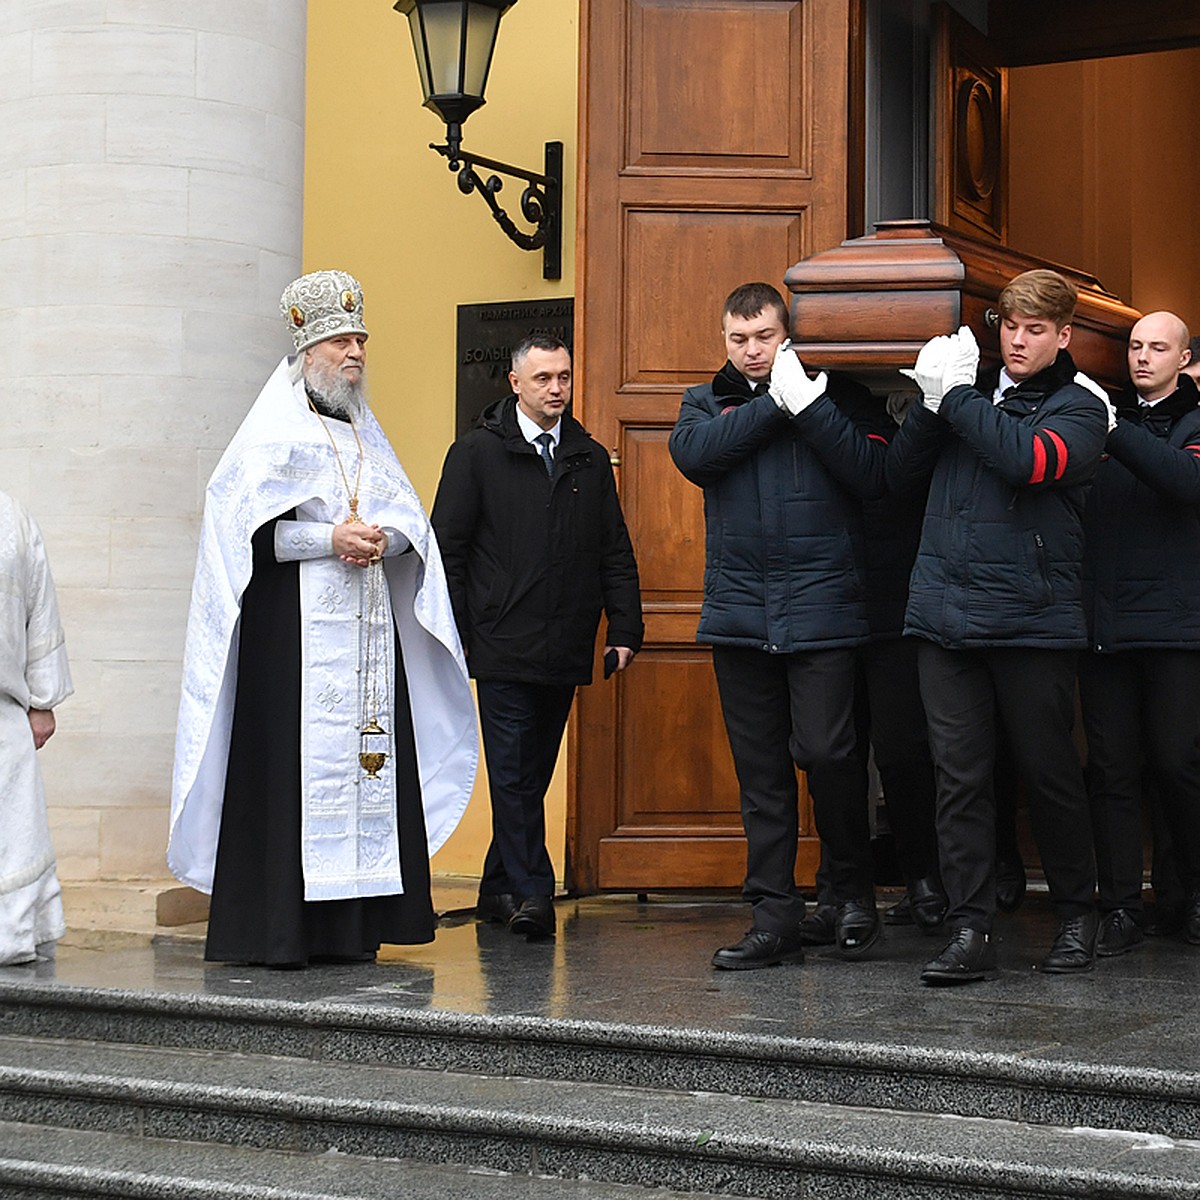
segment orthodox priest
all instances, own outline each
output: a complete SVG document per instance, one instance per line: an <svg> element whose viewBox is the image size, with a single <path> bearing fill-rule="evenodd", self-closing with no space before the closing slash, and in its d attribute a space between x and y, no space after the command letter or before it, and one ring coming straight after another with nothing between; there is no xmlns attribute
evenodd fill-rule
<svg viewBox="0 0 1200 1200"><path fill-rule="evenodd" d="M455 828L470 796L478 755L473 703L436 541L420 503L364 397L366 333L360 284L344 271L318 271L290 283L280 301L297 353L281 360L225 452L208 484L189 619L176 750L168 862L178 879L212 895L205 958L289 968L324 961L370 961L382 943L427 943L435 933L428 858Z"/></svg>
<svg viewBox="0 0 1200 1200"><path fill-rule="evenodd" d="M0 829L0 966L28 963L54 956L55 943L66 931L42 779L35 754L55 731L54 708L73 691L52 577L39 528L30 514L14 499L0 491Z"/></svg>

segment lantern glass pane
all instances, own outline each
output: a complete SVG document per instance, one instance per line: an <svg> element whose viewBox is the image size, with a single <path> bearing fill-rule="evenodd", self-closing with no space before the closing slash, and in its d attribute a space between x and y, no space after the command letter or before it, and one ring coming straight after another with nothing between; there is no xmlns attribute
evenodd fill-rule
<svg viewBox="0 0 1200 1200"><path fill-rule="evenodd" d="M431 93L430 80L424 42L421 31L421 12L415 5L407 14L420 81L424 99L428 99Z"/></svg>
<svg viewBox="0 0 1200 1200"><path fill-rule="evenodd" d="M494 5L472 2L467 4L467 27L466 50L463 67L463 91L467 94L482 98L485 93L488 74L502 10Z"/></svg>
<svg viewBox="0 0 1200 1200"><path fill-rule="evenodd" d="M461 0L445 0L439 3L426 3L422 5L425 34L432 73L431 92L436 95L451 95L463 93L460 56L465 3Z"/></svg>

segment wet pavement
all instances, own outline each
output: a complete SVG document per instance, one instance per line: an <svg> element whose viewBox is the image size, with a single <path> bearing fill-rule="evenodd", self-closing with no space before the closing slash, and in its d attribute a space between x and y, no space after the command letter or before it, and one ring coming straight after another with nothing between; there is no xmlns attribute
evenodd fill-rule
<svg viewBox="0 0 1200 1200"><path fill-rule="evenodd" d="M555 942L528 942L501 927L477 924L467 912L446 916L431 946L383 948L377 963L277 971L204 962L199 939L165 938L152 945L94 949L63 945L57 962L0 969L0 983L228 996L454 1013L606 1022L872 1046L993 1053L1061 1062L1200 1073L1200 1029L1193 1014L1200 986L1200 949L1176 939L1153 939L1124 957L1098 961L1095 971L1081 976L1046 976L1034 969L1052 940L1055 923L1045 895L1031 894L1017 914L1000 916L996 929L1001 971L997 981L944 990L921 987L919 969L943 944L908 927L889 927L863 961L844 962L832 948L812 950L805 963L748 972L715 972L708 963L713 950L740 937L749 921L745 905L724 897L653 894L645 902L624 894L558 902L559 934Z"/></svg>

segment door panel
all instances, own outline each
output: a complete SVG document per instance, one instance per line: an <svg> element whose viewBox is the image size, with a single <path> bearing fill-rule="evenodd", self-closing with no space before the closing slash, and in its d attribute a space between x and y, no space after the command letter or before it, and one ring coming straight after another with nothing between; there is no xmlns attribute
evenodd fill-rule
<svg viewBox="0 0 1200 1200"><path fill-rule="evenodd" d="M848 0L582 0L576 411L594 436L611 449L641 575L647 626L646 645L630 670L582 691L573 721L568 827L568 883L576 889L738 886L745 870L736 784L707 648L695 643L704 565L703 495L675 470L666 448L685 386L711 377L723 360L718 311L727 292L746 280L763 279L781 287L784 273L798 259L846 237ZM802 789L800 878L811 880L818 853L806 794Z"/></svg>

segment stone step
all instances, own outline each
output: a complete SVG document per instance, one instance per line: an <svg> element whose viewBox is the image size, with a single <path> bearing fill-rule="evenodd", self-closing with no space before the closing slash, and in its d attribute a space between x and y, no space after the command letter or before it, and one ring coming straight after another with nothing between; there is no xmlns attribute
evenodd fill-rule
<svg viewBox="0 0 1200 1200"><path fill-rule="evenodd" d="M739 1034L684 1028L514 1016L493 1016L397 1006L405 998L381 995L378 1003L303 1002L210 995L75 987L31 982L13 985L0 982L0 1033L194 1049L261 1053L334 1062L377 1064L688 1091L1012 1121L1035 1125L1086 1126L1187 1139L1200 1130L1200 1073L1159 1068L865 1042Z"/></svg>
<svg viewBox="0 0 1200 1200"><path fill-rule="evenodd" d="M401 1196L408 1200L704 1200L704 1195L662 1190L648 1191L625 1185L502 1172L409 1160L377 1160L331 1151L308 1153L260 1150L248 1147L168 1141L148 1137L0 1123L0 1194L8 1200L65 1200L136 1196L146 1200L388 1200Z"/></svg>
<svg viewBox="0 0 1200 1200"><path fill-rule="evenodd" d="M722 1094L347 1062L0 1036L0 1120L162 1140L200 1142L313 1155L333 1151L366 1158L462 1163L519 1176L532 1172L568 1178L747 1197L847 1196L901 1200L947 1196L993 1200L1001 1196L1194 1197L1200 1194L1200 1144L1156 1136L1044 1126Z"/></svg>

